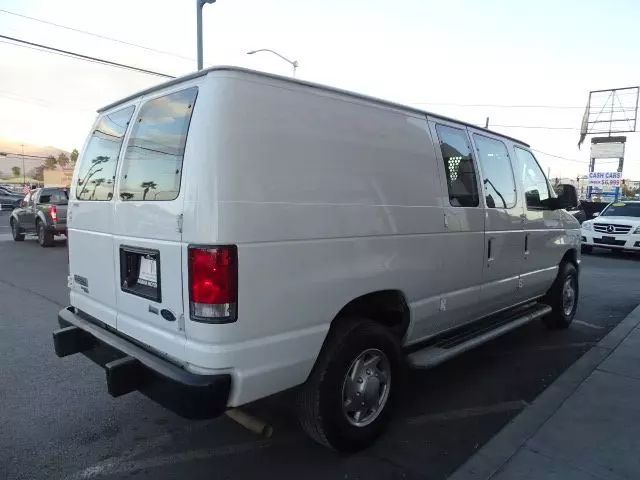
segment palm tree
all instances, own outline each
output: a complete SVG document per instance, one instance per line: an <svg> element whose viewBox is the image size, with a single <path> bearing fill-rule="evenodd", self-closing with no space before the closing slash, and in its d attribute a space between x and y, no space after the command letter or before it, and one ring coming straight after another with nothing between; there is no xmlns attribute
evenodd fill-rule
<svg viewBox="0 0 640 480"><path fill-rule="evenodd" d="M102 171L102 168L99 168L91 173L90 175L83 180L78 179L78 185L82 186L82 188L79 194L78 193L78 197L82 197L82 196L87 190L87 185L90 183L95 183L93 182L89 182L92 176Z"/></svg>
<svg viewBox="0 0 640 480"><path fill-rule="evenodd" d="M99 178L94 180L90 183L92 183L95 185L94 186L90 199L92 199L95 197L95 193L98 186L99 186L107 180L104 178Z"/></svg>
<svg viewBox="0 0 640 480"><path fill-rule="evenodd" d="M151 181L141 182L141 188L143 188L143 200L145 200L149 190L151 189L154 190L156 189L157 185L155 182Z"/></svg>

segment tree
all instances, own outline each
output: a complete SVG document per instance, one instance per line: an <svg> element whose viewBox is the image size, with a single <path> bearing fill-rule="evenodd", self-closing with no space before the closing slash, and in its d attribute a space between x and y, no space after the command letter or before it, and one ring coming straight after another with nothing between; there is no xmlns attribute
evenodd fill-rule
<svg viewBox="0 0 640 480"><path fill-rule="evenodd" d="M45 160L44 164L46 169L55 169L57 162L56 158L52 155L49 155Z"/></svg>
<svg viewBox="0 0 640 480"><path fill-rule="evenodd" d="M94 199L96 190L97 188L98 187L106 181L106 179L104 178L98 178L94 180L91 183L95 184L94 185L92 193L90 197L90 199Z"/></svg>
<svg viewBox="0 0 640 480"><path fill-rule="evenodd" d="M69 164L69 157L63 152L62 152L58 155L57 159L57 163L63 168L67 165Z"/></svg>
<svg viewBox="0 0 640 480"><path fill-rule="evenodd" d="M76 164L79 154L78 150L74 148L71 153L70 156L70 161L73 166Z"/></svg>
<svg viewBox="0 0 640 480"><path fill-rule="evenodd" d="M146 200L146 197L150 189L156 189L157 185L155 182L151 181L141 182L141 188L143 188L143 200Z"/></svg>
<svg viewBox="0 0 640 480"><path fill-rule="evenodd" d="M638 192L638 190L631 187L623 183L621 187L622 195L623 197L628 198L634 198L635 196Z"/></svg>
<svg viewBox="0 0 640 480"><path fill-rule="evenodd" d="M34 168L29 172L28 172L31 177L35 179L40 181L44 181L44 177L43 172L45 168L45 164L42 164Z"/></svg>
<svg viewBox="0 0 640 480"><path fill-rule="evenodd" d="M19 177L21 173L21 171L20 167L15 166L11 168L12 173L14 177Z"/></svg>

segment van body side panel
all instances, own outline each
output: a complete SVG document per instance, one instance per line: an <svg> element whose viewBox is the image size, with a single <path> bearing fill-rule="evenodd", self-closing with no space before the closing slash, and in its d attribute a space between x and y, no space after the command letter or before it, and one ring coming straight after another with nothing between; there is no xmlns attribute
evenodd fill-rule
<svg viewBox="0 0 640 480"><path fill-rule="evenodd" d="M402 291L410 307L412 324L407 342L420 324L431 322L437 313L442 279L443 218L434 152L425 118L322 91L312 91L299 85L216 71L207 76L216 97L207 155L210 167L196 180L198 191L216 191L215 208L204 196L198 198L185 221L184 243L238 244L238 320L234 324L214 325L186 320L187 347L186 355L192 369L233 369L234 379L230 405L238 405L304 382L313 366L333 318L350 301L369 292L392 289ZM217 232L201 220L213 213L218 221Z"/></svg>

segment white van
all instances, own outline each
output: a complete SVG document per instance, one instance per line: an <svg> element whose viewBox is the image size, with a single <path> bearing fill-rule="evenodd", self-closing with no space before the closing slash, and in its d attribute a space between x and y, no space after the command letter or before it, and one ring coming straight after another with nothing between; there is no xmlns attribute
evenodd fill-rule
<svg viewBox="0 0 640 480"><path fill-rule="evenodd" d="M216 67L173 80L102 108L75 169L68 213L70 306L59 313L60 329L53 333L58 356L81 352L105 368L109 392L115 396L138 390L183 416L201 419L296 386L301 425L314 439L337 450L352 451L370 444L382 432L397 396L405 363L425 369L534 319L542 318L549 327L566 328L577 309L580 226L563 208L577 204L574 187L565 186L561 196L555 195L527 144L478 127L389 102L294 79L232 67Z"/></svg>

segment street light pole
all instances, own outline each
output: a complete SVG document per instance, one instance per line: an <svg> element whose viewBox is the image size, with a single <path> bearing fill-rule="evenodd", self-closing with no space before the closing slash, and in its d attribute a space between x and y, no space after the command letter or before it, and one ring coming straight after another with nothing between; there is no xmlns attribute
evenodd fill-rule
<svg viewBox="0 0 640 480"><path fill-rule="evenodd" d="M197 69L202 71L203 67L203 49L202 26L202 9L204 5L208 3L211 4L215 3L216 0L196 0L197 30Z"/></svg>
<svg viewBox="0 0 640 480"><path fill-rule="evenodd" d="M293 69L293 78L297 77L296 76L296 70L299 66L299 62L296 60L291 60L277 52L273 50L269 49L257 49L259 50L255 50L247 52L248 55L250 55L261 52L268 52L274 54L282 59L291 65Z"/></svg>
<svg viewBox="0 0 640 480"><path fill-rule="evenodd" d="M25 168L24 148L24 144L21 144L22 150L22 165L23 181L23 185L26 185Z"/></svg>

